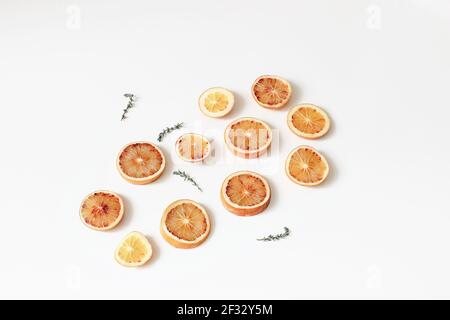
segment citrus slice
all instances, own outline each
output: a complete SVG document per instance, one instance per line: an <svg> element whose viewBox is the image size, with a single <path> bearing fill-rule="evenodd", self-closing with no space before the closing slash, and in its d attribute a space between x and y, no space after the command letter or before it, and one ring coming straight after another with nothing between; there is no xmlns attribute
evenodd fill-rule
<svg viewBox="0 0 450 320"><path fill-rule="evenodd" d="M140 266L144 264L151 258L152 254L152 249L151 245L145 236L139 232L135 231L128 234L121 242L117 248L115 252L115 258L118 263L124 266L129 267L135 267Z"/></svg>
<svg viewBox="0 0 450 320"><path fill-rule="evenodd" d="M285 167L288 177L295 183L306 186L313 186L322 183L326 178L329 172L329 167L325 158L317 151L314 148L306 146L299 146L292 151L288 156Z"/></svg>
<svg viewBox="0 0 450 320"><path fill-rule="evenodd" d="M292 90L290 85L288 81L276 76L266 75L260 77L256 79L252 86L252 94L254 98L259 105L267 108L276 109L283 107L289 100L291 96Z"/></svg>
<svg viewBox="0 0 450 320"><path fill-rule="evenodd" d="M328 115L320 108L314 105L310 104L300 104L300 105L293 107L288 114L287 120L289 128L297 135L309 139L315 139L321 137L327 133L330 127L330 121Z"/></svg>
<svg viewBox="0 0 450 320"><path fill-rule="evenodd" d="M84 198L80 207L80 217L86 226L95 230L109 230L115 227L121 220L123 216L124 210L123 202L119 195L109 191L95 191Z"/></svg>
<svg viewBox="0 0 450 320"><path fill-rule="evenodd" d="M182 248L184 249L197 247L199 245L208 237L210 230L210 222L209 217L205 209L199 204L191 200L182 199L174 202L165 209L161 222L160 229L161 234L168 243L177 248Z"/></svg>
<svg viewBox="0 0 450 320"><path fill-rule="evenodd" d="M226 127L224 136L226 145L236 155L245 158L256 158L263 154L270 146L272 139L272 129L264 122L254 118L241 118L232 122Z"/></svg>
<svg viewBox="0 0 450 320"><path fill-rule="evenodd" d="M147 142L135 142L127 145L121 150L117 159L117 167L122 177L129 182L135 184L148 184L158 179L162 173L165 167L165 157L161 150L154 144Z"/></svg>
<svg viewBox="0 0 450 320"><path fill-rule="evenodd" d="M222 185L221 192L221 199L223 204L228 211L240 216L250 216L258 214L265 210L270 203L271 195L271 191L268 183L265 178L253 172L247 171L240 171L232 174L225 179Z"/></svg>
<svg viewBox="0 0 450 320"><path fill-rule="evenodd" d="M177 155L183 160L191 162L195 162L202 161L210 155L211 149L209 141L203 136L199 134L187 133L178 138L175 146Z"/></svg>
<svg viewBox="0 0 450 320"><path fill-rule="evenodd" d="M229 113L232 109L234 105L234 95L228 90L223 88L217 87L213 87L215 88L210 88L201 94L199 98L199 107L202 113L210 117L222 117Z"/></svg>

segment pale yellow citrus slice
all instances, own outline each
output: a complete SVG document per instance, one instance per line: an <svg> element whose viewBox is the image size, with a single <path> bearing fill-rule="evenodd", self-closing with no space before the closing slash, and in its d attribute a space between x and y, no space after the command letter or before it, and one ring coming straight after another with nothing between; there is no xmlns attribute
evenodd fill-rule
<svg viewBox="0 0 450 320"><path fill-rule="evenodd" d="M95 191L84 198L80 207L80 217L86 226L95 230L100 230L100 231L112 229L120 222L123 216L124 210L123 201L118 194L108 191Z"/></svg>
<svg viewBox="0 0 450 320"><path fill-rule="evenodd" d="M288 114L287 121L289 127L295 134L304 138L310 139L314 139L319 138L326 134L330 127L330 121L328 116L325 111L318 107L314 105L310 104L302 104L296 106L292 108Z"/></svg>
<svg viewBox="0 0 450 320"><path fill-rule="evenodd" d="M285 167L288 177L295 183L306 186L314 186L323 182L326 178L329 172L329 167L325 158L317 151L314 148L306 146L299 146L290 153L287 158Z"/></svg>
<svg viewBox="0 0 450 320"><path fill-rule="evenodd" d="M222 117L229 113L232 109L234 105L234 96L229 90L219 87L215 87L209 89L202 93L200 97L198 102L201 112L207 116L216 118L218 117Z"/></svg>
<svg viewBox="0 0 450 320"><path fill-rule="evenodd" d="M284 79L277 76L268 75L264 75L256 79L252 86L252 94L257 103L262 106L267 108L274 109L278 109L286 105L290 98L292 93L291 85Z"/></svg>
<svg viewBox="0 0 450 320"><path fill-rule="evenodd" d="M151 258L152 254L152 249L151 245L145 236L139 232L135 231L128 234L121 242L117 248L115 252L115 258L118 263L124 266L129 267L135 267L140 266L144 264Z"/></svg>
<svg viewBox="0 0 450 320"><path fill-rule="evenodd" d="M135 142L127 145L120 151L117 160L117 167L122 177L129 182L136 184L147 184L154 181L160 177L165 167L165 157L161 150L155 145L149 142Z"/></svg>
<svg viewBox="0 0 450 320"><path fill-rule="evenodd" d="M203 136L199 134L187 133L178 138L175 145L176 152L179 157L183 160L191 162L197 162L202 161L210 155L211 150L211 146L209 141Z"/></svg>
<svg viewBox="0 0 450 320"><path fill-rule="evenodd" d="M240 171L232 174L225 179L222 185L221 192L221 199L224 206L228 211L240 216L250 216L258 214L265 210L270 203L271 195L270 187L266 179L260 175L249 171Z"/></svg>
<svg viewBox="0 0 450 320"><path fill-rule="evenodd" d="M224 135L225 142L228 148L236 155L245 158L256 158L263 154L270 146L272 139L272 129L264 122L254 118L240 118L232 122L226 127Z"/></svg>
<svg viewBox="0 0 450 320"><path fill-rule="evenodd" d="M210 230L210 219L205 209L199 204L191 200L182 199L174 202L167 207L164 212L161 221L160 230L161 234L166 241L175 247L184 249L197 247L199 245L208 237Z"/></svg>

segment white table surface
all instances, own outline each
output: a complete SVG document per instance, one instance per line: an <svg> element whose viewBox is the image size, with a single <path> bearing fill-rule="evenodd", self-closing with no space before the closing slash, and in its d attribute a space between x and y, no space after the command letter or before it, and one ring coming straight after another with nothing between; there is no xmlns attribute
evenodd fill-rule
<svg viewBox="0 0 450 320"><path fill-rule="evenodd" d="M450 4L447 0L249 1L80 1L25 1L1 0L0 9L1 159L0 298L262 298L450 298L449 258L450 116ZM159 181L145 186L130 185L120 178L114 160L121 146L134 140L155 140L161 128L183 120L188 126L160 143L170 163ZM203 204L211 215L213 227L208 241L194 250L174 249L159 235L159 224L163 209L173 200L187 197ZM236 217L221 207L218 188L227 174L245 168L267 176L274 192L271 204L263 214L248 218ZM222 135L227 123L240 116L254 116L267 121L280 136L275 153L263 160L238 160L223 148ZM97 189L111 189L125 198L126 216L119 227L107 233L91 231L81 223L77 212L83 196ZM284 161L290 150L301 144L310 144L325 154L331 165L330 179L320 188L307 188L294 185L284 174ZM288 108L302 102L316 103L328 111L332 120L332 131L319 141L307 141L292 134L285 124ZM294 93L288 107L280 111L264 110L253 101L249 88L260 74L278 74L292 82ZM150 264L140 269L126 269L113 260L114 248L127 233L135 229L148 235L155 250ZM208 165L193 165L177 160L172 144L181 132L201 132L215 141L216 157ZM237 95L235 111L224 119L205 118L196 107L199 93L212 86L225 86ZM126 91L136 94L139 99L125 122L119 121ZM281 232L285 225L293 231L289 238L271 244L254 240L264 235ZM171 173L175 168L188 171L204 189L203 194Z"/></svg>

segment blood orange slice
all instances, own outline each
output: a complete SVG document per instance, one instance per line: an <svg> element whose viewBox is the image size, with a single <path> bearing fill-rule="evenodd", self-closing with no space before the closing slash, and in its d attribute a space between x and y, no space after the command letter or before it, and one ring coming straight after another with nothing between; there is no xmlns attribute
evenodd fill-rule
<svg viewBox="0 0 450 320"><path fill-rule="evenodd" d="M265 210L270 203L271 195L271 191L267 180L260 175L249 171L240 171L232 174L225 179L222 185L221 192L221 199L223 204L228 211L240 216L250 216L258 214Z"/></svg>
<svg viewBox="0 0 450 320"><path fill-rule="evenodd" d="M178 138L175 146L177 154L181 159L186 161L193 162L197 162L202 161L208 157L211 151L211 147L209 142L204 136L197 134L191 133L187 133Z"/></svg>
<svg viewBox="0 0 450 320"><path fill-rule="evenodd" d="M122 177L129 182L135 184L148 184L158 179L162 173L165 167L165 157L161 150L155 145L149 142L135 142L127 145L121 150L117 159L117 167Z"/></svg>
<svg viewBox="0 0 450 320"><path fill-rule="evenodd" d="M90 228L101 231L113 229L121 221L124 211L123 201L118 194L108 191L104 191L96 191L90 194L85 198L84 198L80 207L80 217L84 224Z"/></svg>
<svg viewBox="0 0 450 320"><path fill-rule="evenodd" d="M252 87L252 94L257 103L262 106L267 108L274 109L278 109L286 105L289 100L291 96L292 90L289 82L284 79L277 76L266 75L260 77L256 79Z"/></svg>
<svg viewBox="0 0 450 320"><path fill-rule="evenodd" d="M174 202L167 207L161 220L160 231L164 239L174 247L184 249L197 247L208 237L210 230L210 219L205 209L199 204L191 200L182 199Z"/></svg>
<svg viewBox="0 0 450 320"><path fill-rule="evenodd" d="M263 154L270 146L272 139L272 129L264 122L254 118L241 118L232 122L226 127L224 136L227 147L236 155L245 158L256 158Z"/></svg>
<svg viewBox="0 0 450 320"><path fill-rule="evenodd" d="M329 167L325 158L317 151L314 148L306 146L299 146L292 151L288 156L285 167L288 177L295 183L306 186L313 186L318 185L325 180L329 172Z"/></svg>
<svg viewBox="0 0 450 320"><path fill-rule="evenodd" d="M297 135L309 139L314 139L319 138L326 134L330 127L330 121L328 115L320 108L314 105L310 104L302 104L292 108L288 114L287 120L289 128Z"/></svg>

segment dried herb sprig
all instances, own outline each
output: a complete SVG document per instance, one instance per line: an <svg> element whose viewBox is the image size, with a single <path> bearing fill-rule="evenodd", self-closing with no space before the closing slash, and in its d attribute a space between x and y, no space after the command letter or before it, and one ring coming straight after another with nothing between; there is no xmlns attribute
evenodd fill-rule
<svg viewBox="0 0 450 320"><path fill-rule="evenodd" d="M290 234L290 230L286 227L284 227L284 232L276 235L270 235L266 237L259 239L256 240L260 241L275 241L288 237Z"/></svg>
<svg viewBox="0 0 450 320"><path fill-rule="evenodd" d="M174 175L177 175L185 179L184 180L184 181L188 181L192 183L191 184L197 188L202 192L204 191L201 188L193 178L184 171L178 170L173 172Z"/></svg>
<svg viewBox="0 0 450 320"><path fill-rule="evenodd" d="M165 136L175 130L177 130L183 127L184 123L182 121L181 123L177 123L177 124L171 127L166 127L163 131L159 133L157 140L160 142L164 139Z"/></svg>
<svg viewBox="0 0 450 320"><path fill-rule="evenodd" d="M121 121L125 120L130 109L134 107L135 97L135 95L130 93L126 93L125 95L124 93L124 97L128 98L128 103L125 109L123 109L123 113L121 119Z"/></svg>

